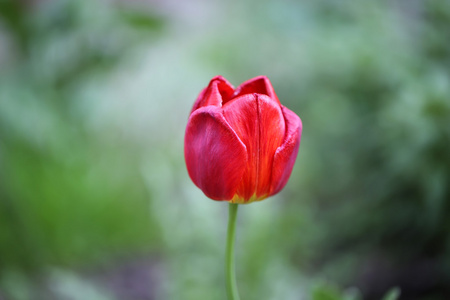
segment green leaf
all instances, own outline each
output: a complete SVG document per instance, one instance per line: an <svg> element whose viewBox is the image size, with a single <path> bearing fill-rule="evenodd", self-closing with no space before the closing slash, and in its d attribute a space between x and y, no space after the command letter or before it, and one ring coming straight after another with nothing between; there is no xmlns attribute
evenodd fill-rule
<svg viewBox="0 0 450 300"><path fill-rule="evenodd" d="M344 299L341 292L336 286L329 284L321 283L314 288L312 294L312 299L315 300L344 300Z"/></svg>
<svg viewBox="0 0 450 300"><path fill-rule="evenodd" d="M397 300L401 293L399 288L398 287L394 287L389 290L382 299L383 300Z"/></svg>

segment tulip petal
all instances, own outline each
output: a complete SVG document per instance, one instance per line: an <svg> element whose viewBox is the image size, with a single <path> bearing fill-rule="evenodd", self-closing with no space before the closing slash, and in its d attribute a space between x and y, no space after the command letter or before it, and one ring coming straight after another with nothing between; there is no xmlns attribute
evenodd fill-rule
<svg viewBox="0 0 450 300"><path fill-rule="evenodd" d="M198 109L190 116L186 130L185 139L185 159L188 172L193 182L210 198L216 200L229 200L233 197L242 178L247 162L247 157L246 146L241 142L236 134L226 121L220 109L216 107L209 106Z"/></svg>
<svg viewBox="0 0 450 300"><path fill-rule="evenodd" d="M292 171L299 149L302 130L302 123L300 118L293 112L285 107L282 106L282 110L286 126L286 135L282 145L277 149L273 160L272 177L270 192L270 196L279 192L286 184Z"/></svg>
<svg viewBox="0 0 450 300"><path fill-rule="evenodd" d="M270 98L274 100L280 105L281 105L270 81L266 76L258 76L243 83L235 89L234 96L232 97L238 97L242 95L247 94L256 93L266 95Z"/></svg>
<svg viewBox="0 0 450 300"><path fill-rule="evenodd" d="M206 106L211 105L221 107L223 103L229 100L232 96L234 92L234 88L224 77L220 76L215 76L210 82L208 86L204 89L202 91L197 98L192 108L191 113L197 109Z"/></svg>
<svg viewBox="0 0 450 300"><path fill-rule="evenodd" d="M237 190L237 199L242 199L245 201L261 200L268 196L270 191L271 173L275 151L282 143L285 133L285 123L280 106L266 95L256 94L246 94L238 98L234 99L223 106L224 116L230 125L247 148L248 158L242 180Z"/></svg>

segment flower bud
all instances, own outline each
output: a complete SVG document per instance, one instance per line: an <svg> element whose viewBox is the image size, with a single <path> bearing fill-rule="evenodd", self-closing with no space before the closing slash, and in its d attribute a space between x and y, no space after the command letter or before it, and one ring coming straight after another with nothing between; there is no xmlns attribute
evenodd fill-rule
<svg viewBox="0 0 450 300"><path fill-rule="evenodd" d="M185 134L184 151L186 164L189 175L195 185L201 189L206 196L214 200L221 200L236 203L247 203L262 200L279 192L286 184L292 171L297 155L300 143L302 124L300 118L292 111L281 105L268 78L261 76L248 80L235 89L226 79L220 76L215 76L200 94L195 102L189 118Z"/></svg>

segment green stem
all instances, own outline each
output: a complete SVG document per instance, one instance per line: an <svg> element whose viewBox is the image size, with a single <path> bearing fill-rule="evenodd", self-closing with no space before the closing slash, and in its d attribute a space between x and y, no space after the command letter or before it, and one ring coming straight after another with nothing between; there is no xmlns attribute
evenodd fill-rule
<svg viewBox="0 0 450 300"><path fill-rule="evenodd" d="M228 298L230 300L240 300L237 288L235 273L234 250L236 220L238 207L239 204L229 203L229 212L228 229L227 236L226 259L226 287Z"/></svg>

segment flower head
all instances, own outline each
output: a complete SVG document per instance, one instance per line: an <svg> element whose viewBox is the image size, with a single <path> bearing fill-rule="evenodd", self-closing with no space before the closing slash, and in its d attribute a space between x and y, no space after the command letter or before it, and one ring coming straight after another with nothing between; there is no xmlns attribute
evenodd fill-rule
<svg viewBox="0 0 450 300"><path fill-rule="evenodd" d="M290 176L299 149L302 127L301 119L292 111L281 105L268 78L263 75L249 80L243 83L235 89L223 76L215 76L200 94L194 104L188 122L185 135L184 150L186 164L189 175L193 182L211 199L228 201L234 203L247 203L262 200L279 192L286 184Z"/></svg>

